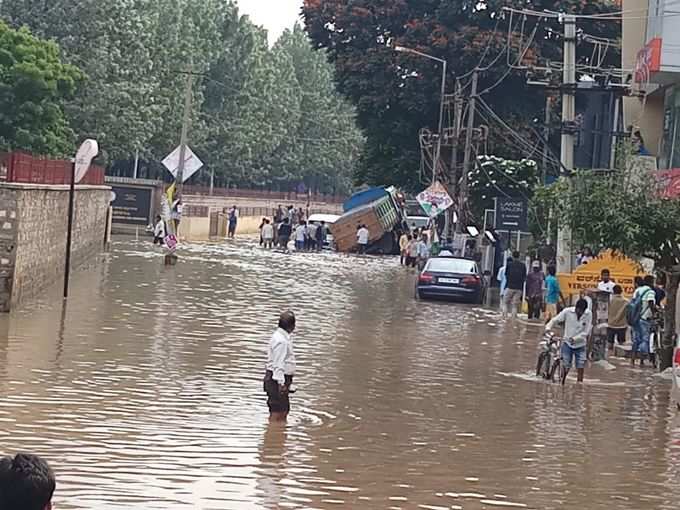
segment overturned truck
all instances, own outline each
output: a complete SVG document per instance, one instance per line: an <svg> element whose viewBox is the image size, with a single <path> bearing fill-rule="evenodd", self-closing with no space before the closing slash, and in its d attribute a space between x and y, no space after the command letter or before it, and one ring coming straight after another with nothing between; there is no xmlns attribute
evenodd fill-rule
<svg viewBox="0 0 680 510"><path fill-rule="evenodd" d="M357 239L357 231L360 225L365 225L369 232L369 244L366 252L373 254L399 254L399 248L398 241L400 233L408 228L405 222L406 216L403 196L393 187L384 188L380 187L370 189L358 193L349 198L343 205L344 214L330 227L337 251L344 252L356 251L358 246Z"/></svg>

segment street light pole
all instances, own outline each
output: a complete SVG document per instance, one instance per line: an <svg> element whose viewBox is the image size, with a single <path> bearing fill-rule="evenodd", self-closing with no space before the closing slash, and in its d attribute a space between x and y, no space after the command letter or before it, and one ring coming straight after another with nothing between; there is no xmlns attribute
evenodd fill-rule
<svg viewBox="0 0 680 510"><path fill-rule="evenodd" d="M440 106L438 130L438 136L436 153L433 174L433 185L436 181L437 169L437 165L439 165L441 156L441 150L443 135L443 127L444 105L446 86L446 81L447 63L445 60L441 60L442 66L442 75L440 95Z"/></svg>
<svg viewBox="0 0 680 510"><path fill-rule="evenodd" d="M446 86L447 61L443 59L409 48L397 46L393 49L398 52L409 53L438 62L442 64L442 74L440 96L440 105L438 127L438 134L436 150L433 165L432 183L434 184L437 179L437 168L440 163L441 153L441 147L443 136L444 106Z"/></svg>

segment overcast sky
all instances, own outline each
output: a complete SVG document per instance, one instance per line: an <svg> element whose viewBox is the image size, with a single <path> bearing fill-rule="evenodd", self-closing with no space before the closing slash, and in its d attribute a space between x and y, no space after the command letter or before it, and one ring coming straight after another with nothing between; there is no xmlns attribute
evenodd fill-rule
<svg viewBox="0 0 680 510"><path fill-rule="evenodd" d="M256 24L263 26L269 31L269 38L270 44L273 44L284 29L292 27L298 18L303 0L238 0L238 4L242 12L249 15Z"/></svg>

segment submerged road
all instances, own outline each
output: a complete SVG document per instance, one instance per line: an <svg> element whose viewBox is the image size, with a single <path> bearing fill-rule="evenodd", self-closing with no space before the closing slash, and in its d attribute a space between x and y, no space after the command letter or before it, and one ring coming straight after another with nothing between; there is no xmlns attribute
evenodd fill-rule
<svg viewBox="0 0 680 510"><path fill-rule="evenodd" d="M264 251L248 240L225 245L184 245L179 265L167 269L149 243L119 240L99 263L74 275L71 298L64 309L57 287L20 311L0 317L0 454L30 451L46 456L57 472L56 509L140 509L481 509L485 508L572 509L677 509L680 504L680 419L669 403L669 381L621 363L612 372L589 367L582 388L570 381L565 389L532 378L539 329L501 323L497 312L469 305L418 302L413 299L414 275L402 269L394 258L358 258L329 253L288 255ZM261 380L267 343L280 310L292 308L299 318L294 340L298 362L297 387L287 428L269 426Z"/></svg>

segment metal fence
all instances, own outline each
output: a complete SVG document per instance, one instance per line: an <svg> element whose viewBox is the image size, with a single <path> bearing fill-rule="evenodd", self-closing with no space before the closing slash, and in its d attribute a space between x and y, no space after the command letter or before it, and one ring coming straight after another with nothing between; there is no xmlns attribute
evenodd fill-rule
<svg viewBox="0 0 680 510"><path fill-rule="evenodd" d="M38 157L20 152L0 153L0 165L3 169L0 173L4 175L4 180L11 183L52 184L70 184L72 172L72 162L67 160L58 160ZM92 164L88 172L79 184L94 185L104 185L104 168Z"/></svg>
<svg viewBox="0 0 680 510"><path fill-rule="evenodd" d="M304 193L275 191L234 188L213 188L212 193L209 186L184 185L183 192L186 195L209 195L221 197L250 198L272 200L278 200L284 203L290 201L298 203L308 201L313 202L336 203L342 203L347 199L344 196L318 193Z"/></svg>

